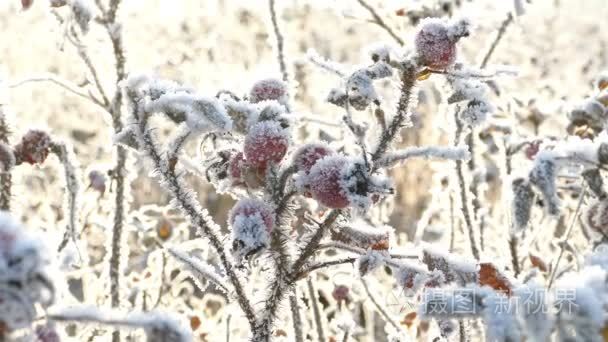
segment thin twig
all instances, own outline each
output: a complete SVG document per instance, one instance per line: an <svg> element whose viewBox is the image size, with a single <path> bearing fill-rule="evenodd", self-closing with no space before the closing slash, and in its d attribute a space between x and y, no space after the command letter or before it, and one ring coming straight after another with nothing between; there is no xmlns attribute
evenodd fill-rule
<svg viewBox="0 0 608 342"><path fill-rule="evenodd" d="M293 323L295 342L304 342L304 338L302 326L303 323L298 302L297 291L297 287L294 287L292 291L293 291L289 298L290 303L290 307L292 315L292 323Z"/></svg>
<svg viewBox="0 0 608 342"><path fill-rule="evenodd" d="M277 48L277 56L279 63L280 69L282 76L284 82L289 83L289 76L285 60L284 47L284 38L279 28L278 22L275 5L275 0L269 0L270 16L276 40Z"/></svg>
<svg viewBox="0 0 608 342"><path fill-rule="evenodd" d="M34 76L26 78L11 84L9 84L8 88L16 88L29 83L42 82L50 82L61 87L62 88L73 94L88 100L107 111L107 108L103 104L75 85L66 80L61 79L57 75L49 74L44 74L42 75Z"/></svg>
<svg viewBox="0 0 608 342"><path fill-rule="evenodd" d="M513 22L513 15L509 12L506 19L502 23L495 38L483 59L481 65L480 63L480 68L483 69L486 67L490 59L498 44L501 40L504 35L509 24Z"/></svg>
<svg viewBox="0 0 608 342"><path fill-rule="evenodd" d="M376 11L373 7L363 0L358 0L359 4L367 10L372 16L375 22L389 34L398 44L403 46L404 42L394 31L382 18Z"/></svg>
<svg viewBox="0 0 608 342"><path fill-rule="evenodd" d="M320 310L317 298L317 293L314 287L314 282L313 284L312 278L308 277L307 282L309 293L311 306L313 310L313 314L316 327L318 341L321 342L327 341L325 337L323 326L323 320L321 316L321 310Z"/></svg>
<svg viewBox="0 0 608 342"><path fill-rule="evenodd" d="M471 214L469 210L468 199L468 190L464 175L464 169L462 160L457 160L456 163L457 176L460 189L460 196L463 215L468 231L471 251L476 260L479 260L480 256L475 239L474 230ZM455 138L455 145L458 145L463 129L463 125L458 115L459 111L458 108L455 112L456 131Z"/></svg>
<svg viewBox="0 0 608 342"><path fill-rule="evenodd" d="M400 326L395 322L381 305L372 293L369 288L369 286L366 280L362 277L360 279L362 283L367 295L370 300L374 305L376 307L376 311L382 315L386 322L390 324L395 330L400 331L402 330Z"/></svg>
<svg viewBox="0 0 608 342"><path fill-rule="evenodd" d="M565 251L565 247L569 239L574 227L581 209L583 201L587 191L587 184L583 181L582 189L579 200L570 225L563 240L560 244L560 252L556 261L552 269L550 279L547 288L549 290L553 284L554 280L555 280L558 268Z"/></svg>
<svg viewBox="0 0 608 342"><path fill-rule="evenodd" d="M309 266L304 268L297 274L292 277L296 279L299 279L303 277L316 270L332 266L351 263L351 264L358 260L358 258L353 257L344 258L320 262Z"/></svg>

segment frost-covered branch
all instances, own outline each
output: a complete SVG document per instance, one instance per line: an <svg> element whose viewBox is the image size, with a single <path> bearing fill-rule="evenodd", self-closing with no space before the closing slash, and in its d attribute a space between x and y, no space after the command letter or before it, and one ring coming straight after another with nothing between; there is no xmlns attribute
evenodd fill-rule
<svg viewBox="0 0 608 342"><path fill-rule="evenodd" d="M428 159L433 158L452 160L466 160L470 157L467 147L459 147L461 146L453 147L430 146L428 147L409 147L402 150L390 152L376 162L383 167L391 167L398 163L403 162L408 159L419 157Z"/></svg>
<svg viewBox="0 0 608 342"><path fill-rule="evenodd" d="M190 257L183 253L172 248L167 249L168 253L184 265L196 276L201 279L205 279L209 281L223 291L228 294L230 292L225 283L225 279L219 275L210 267L191 257Z"/></svg>
<svg viewBox="0 0 608 342"><path fill-rule="evenodd" d="M208 239L211 245L219 256L224 270L235 290L238 302L244 312L253 332L257 326L257 319L234 267L226 252L217 226L196 200L192 191L188 189L183 180L175 173L175 169L168 167L168 163L162 156L148 126L148 118L149 114L144 111L142 100L137 97L136 90L130 87L134 86L127 83L125 91L129 98L132 114L137 124L136 132L140 145L152 160L156 171L161 179L161 184L172 195L174 203L186 215L193 225L199 229L202 236Z"/></svg>

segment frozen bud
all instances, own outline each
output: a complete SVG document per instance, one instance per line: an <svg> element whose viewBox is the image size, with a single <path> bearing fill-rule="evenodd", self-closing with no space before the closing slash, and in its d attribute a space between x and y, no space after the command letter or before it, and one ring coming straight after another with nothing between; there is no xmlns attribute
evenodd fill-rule
<svg viewBox="0 0 608 342"><path fill-rule="evenodd" d="M474 126L478 126L486 120L488 116L493 110L493 108L488 102L475 99L468 102L467 107L460 113L460 118L469 125Z"/></svg>
<svg viewBox="0 0 608 342"><path fill-rule="evenodd" d="M392 76L392 68L387 63L383 62L378 62L368 68L368 72L371 78L375 80L385 78Z"/></svg>
<svg viewBox="0 0 608 342"><path fill-rule="evenodd" d="M386 45L382 44L383 45L375 45L368 48L368 52L369 56L372 60L375 63L379 62L390 63L390 47Z"/></svg>
<svg viewBox="0 0 608 342"><path fill-rule="evenodd" d="M96 170L91 170L88 175L89 183L89 187L94 190L99 192L103 195L105 193L106 189L107 179L106 174L100 171Z"/></svg>
<svg viewBox="0 0 608 342"><path fill-rule="evenodd" d="M349 297L349 293L350 289L347 286L343 285L339 285L335 286L332 292L332 296L336 301L341 302L348 301Z"/></svg>
<svg viewBox="0 0 608 342"><path fill-rule="evenodd" d="M263 103L264 105L262 110L261 110L257 119L258 122L267 121L274 121L279 122L282 128L287 128L291 125L289 121L285 115L285 107L281 105L275 101L264 101Z"/></svg>
<svg viewBox="0 0 608 342"><path fill-rule="evenodd" d="M351 106L360 111L365 109L373 102L378 100L378 96L373 85L371 75L367 70L358 70L349 77L347 81L346 86L348 97L348 102Z"/></svg>
<svg viewBox="0 0 608 342"><path fill-rule="evenodd" d="M560 202L557 193L556 183L557 167L554 161L549 154L551 152L545 152L543 151L538 154L535 160L535 167L530 171L529 178L531 183L541 192L546 210L549 215L557 216L560 212Z"/></svg>
<svg viewBox="0 0 608 342"><path fill-rule="evenodd" d="M282 104L286 104L288 100L287 89L287 85L282 81L278 79L271 78L269 79L264 79L256 82L252 87L250 91L250 99L252 103L257 103L266 100L274 100Z"/></svg>
<svg viewBox="0 0 608 342"><path fill-rule="evenodd" d="M254 199L240 199L231 210L229 214L229 221L232 231L232 247L234 255L239 259L246 258L262 250L268 245L269 239L269 235L273 228L274 224L274 212L267 204L260 200Z"/></svg>
<svg viewBox="0 0 608 342"><path fill-rule="evenodd" d="M233 130L237 132L245 135L251 123L257 121L258 111L256 105L252 104L247 101L241 101L235 100L232 98L228 97L226 98L222 98L224 106L227 112L228 116L232 119L233 125Z"/></svg>
<svg viewBox="0 0 608 342"><path fill-rule="evenodd" d="M2 143L0 143L0 171L8 171L14 167L16 162L15 156L13 151L11 147L6 144Z"/></svg>
<svg viewBox="0 0 608 342"><path fill-rule="evenodd" d="M186 111L186 123L190 129L197 132L201 132L210 130L210 124L213 128L213 130L227 131L232 129L232 120L224 107L214 98L198 98L191 102L191 110Z"/></svg>
<svg viewBox="0 0 608 342"><path fill-rule="evenodd" d="M229 176L232 182L235 186L244 184L244 175L246 164L245 158L243 152L234 153L230 159L228 168Z"/></svg>
<svg viewBox="0 0 608 342"><path fill-rule="evenodd" d="M435 18L427 18L421 22L415 37L415 48L421 64L427 67L435 69L445 69L451 66L456 60L456 42L461 38L469 34L467 21L460 21L454 24L450 24L441 19Z"/></svg>
<svg viewBox="0 0 608 342"><path fill-rule="evenodd" d="M308 174L316 162L321 159L329 155L332 155L336 153L326 144L322 143L310 143L302 146L294 153L293 160L293 164L298 171L302 171Z"/></svg>
<svg viewBox="0 0 608 342"><path fill-rule="evenodd" d="M74 17L78 25L83 33L87 33L89 29L89 24L93 16L93 8L91 3L89 3L89 0L71 0L71 9Z"/></svg>
<svg viewBox="0 0 608 342"><path fill-rule="evenodd" d="M14 151L16 162L18 165L24 162L31 164L40 164L44 162L50 152L51 142L51 138L46 132L39 130L29 130L22 138L20 143L15 146Z"/></svg>
<svg viewBox="0 0 608 342"><path fill-rule="evenodd" d="M245 158L250 166L265 171L270 163L279 163L283 158L288 150L289 140L288 132L281 127L279 123L272 121L263 121L252 126L245 139L244 144L244 152Z"/></svg>
<svg viewBox="0 0 608 342"><path fill-rule="evenodd" d="M341 107L345 107L346 105L346 101L348 100L348 96L346 94L342 89L338 88L335 88L331 89L326 99L327 102L335 105Z"/></svg>
<svg viewBox="0 0 608 342"><path fill-rule="evenodd" d="M512 185L513 198L512 207L514 225L517 230L522 230L526 228L530 220L531 209L533 204L535 195L529 182L522 178L513 180Z"/></svg>

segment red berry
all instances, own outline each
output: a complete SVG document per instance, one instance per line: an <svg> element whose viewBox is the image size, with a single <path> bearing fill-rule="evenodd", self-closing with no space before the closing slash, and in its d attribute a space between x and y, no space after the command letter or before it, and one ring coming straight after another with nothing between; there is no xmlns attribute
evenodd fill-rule
<svg viewBox="0 0 608 342"><path fill-rule="evenodd" d="M107 179L106 175L102 172L97 170L91 170L88 175L88 178L90 183L89 187L99 192L103 195L105 193L106 189L106 185Z"/></svg>
<svg viewBox="0 0 608 342"><path fill-rule="evenodd" d="M528 160L534 160L535 157L538 152L539 152L540 146L541 141L533 141L535 142L531 142L525 149L525 154Z"/></svg>
<svg viewBox="0 0 608 342"><path fill-rule="evenodd" d="M349 289L347 286L343 285L337 285L332 292L332 296L335 300L339 302L348 300L349 296Z"/></svg>
<svg viewBox="0 0 608 342"><path fill-rule="evenodd" d="M311 169L307 181L312 197L324 206L334 209L341 209L347 207L350 203L346 189L344 189L344 171L348 164L348 159L343 156L333 156L324 158L318 161Z"/></svg>
<svg viewBox="0 0 608 342"><path fill-rule="evenodd" d="M302 171L308 174L316 162L326 156L335 154L335 152L325 144L321 143L311 143L302 146L294 153L293 160L294 165L298 171Z"/></svg>
<svg viewBox="0 0 608 342"><path fill-rule="evenodd" d="M50 152L51 142L51 138L46 132L39 130L30 130L23 136L21 141L14 149L16 159L18 164L25 162L32 164L40 164L44 162Z"/></svg>
<svg viewBox="0 0 608 342"><path fill-rule="evenodd" d="M228 170L230 178L234 186L235 185L239 185L243 184L243 176L244 168L246 167L246 163L245 158L243 152L238 152L232 156L229 162L229 166Z"/></svg>
<svg viewBox="0 0 608 342"><path fill-rule="evenodd" d="M284 105L287 101L287 86L283 81L276 79L270 78L272 79L264 79L259 81L254 84L250 92L250 101L253 103L257 103L266 100L275 100Z"/></svg>
<svg viewBox="0 0 608 342"><path fill-rule="evenodd" d="M415 38L415 46L417 54L420 59L421 64L427 67L435 69L445 69L452 65L456 59L456 41L452 39L449 34L449 26L442 20L434 18L435 19L427 19L422 22Z"/></svg>
<svg viewBox="0 0 608 342"><path fill-rule="evenodd" d="M230 212L229 217L229 222L231 226L239 225L239 221L251 219L259 219L266 231L270 232L274 225L274 214L271 208L265 203L259 200L253 199L240 199L235 205Z"/></svg>
<svg viewBox="0 0 608 342"><path fill-rule="evenodd" d="M283 158L287 151L289 143L289 138L286 130L282 128L278 122L270 121L264 121L253 125L245 139L244 146L244 155L249 165L264 172L269 163L279 163Z"/></svg>

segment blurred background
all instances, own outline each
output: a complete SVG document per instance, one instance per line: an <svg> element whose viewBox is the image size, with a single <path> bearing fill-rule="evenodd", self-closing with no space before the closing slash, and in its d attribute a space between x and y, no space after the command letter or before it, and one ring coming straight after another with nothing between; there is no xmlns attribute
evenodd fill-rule
<svg viewBox="0 0 608 342"><path fill-rule="evenodd" d="M229 89L238 94L245 94L255 79L279 75L268 17L268 2L259 0L125 0L121 10L128 70L152 72L197 88L203 93L214 94L221 89ZM539 129L550 129L563 124L564 108L570 100L582 98L589 91L594 75L608 64L608 36L605 32L608 4L605 0L535 0L524 3L525 14L515 19L515 24L509 26L490 63L513 66L519 75L500 79L501 98L497 99L498 115L508 120L528 113L530 99L550 116ZM330 124L338 123L342 115L339 109L324 102L327 91L339 81L334 76L325 74L306 61L306 50L313 48L321 55L352 69L365 61L363 52L369 44L383 43L394 44L389 35L370 20L370 14L355 0L279 0L278 7L293 84L296 111ZM0 70L9 84L45 73L55 74L78 85L87 86L89 77L74 47L66 41L65 28L49 10L47 1L37 0L28 11L22 11L19 0L1 0L0 5ZM112 149L108 118L92 104L48 82L29 82L10 89L8 100L13 117L12 124L17 133L32 127L47 127L57 136L73 142L79 162L88 169L108 170ZM406 51L419 17L430 15L468 16L475 25L475 33L460 44L460 58L477 65L514 5L512 1L393 0L389 1L367 0L404 39ZM441 178L449 164L417 160L394 172L398 190L395 200L397 208L390 220L397 230L414 235L415 224L431 198L429 191ZM18 173L15 192L18 210L26 221L34 220L38 224L57 222L61 215L60 174L55 165L46 163L43 167ZM453 139L445 124L446 117L437 104L441 99L441 87L432 80L419 90L424 96L415 111L413 128L404 131L402 145L447 144ZM107 37L99 25L92 25L92 30L82 39L94 63L98 66L102 83L110 90L113 86L113 68ZM133 185L133 209L151 203L162 203L168 199L142 169ZM201 198L222 224L233 200L227 196L219 196L203 181L196 181L196 188ZM307 129L309 137L323 136L326 126L312 121ZM383 86L389 104L395 85L387 81ZM89 196L96 200L98 195L89 191Z"/></svg>

